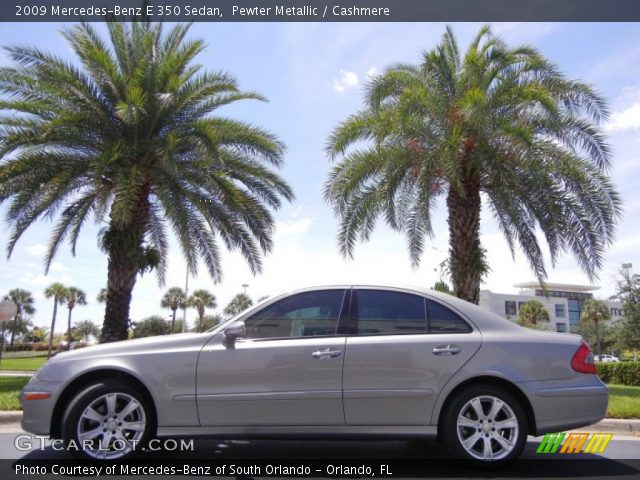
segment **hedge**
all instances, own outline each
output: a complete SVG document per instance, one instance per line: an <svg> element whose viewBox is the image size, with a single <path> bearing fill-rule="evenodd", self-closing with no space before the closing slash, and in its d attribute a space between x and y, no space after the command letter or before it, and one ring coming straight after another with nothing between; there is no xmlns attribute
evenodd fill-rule
<svg viewBox="0 0 640 480"><path fill-rule="evenodd" d="M631 386L640 386L640 362L609 362L605 363L597 363L597 372L603 382L607 383Z"/></svg>

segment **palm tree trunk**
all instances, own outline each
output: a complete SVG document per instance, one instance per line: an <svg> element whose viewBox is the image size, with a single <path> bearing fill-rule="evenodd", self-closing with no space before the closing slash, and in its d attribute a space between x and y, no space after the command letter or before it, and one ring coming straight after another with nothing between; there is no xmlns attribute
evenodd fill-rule
<svg viewBox="0 0 640 480"><path fill-rule="evenodd" d="M71 324L72 308L69 308L68 317L67 339L68 344L67 345L67 350L70 350L71 348L72 337L71 336Z"/></svg>
<svg viewBox="0 0 640 480"><path fill-rule="evenodd" d="M144 235L149 216L149 200L150 188L148 184L143 187L130 224L123 227L115 224L112 211L108 234L108 276L105 315L100 341L102 343L124 340L128 339L129 317L130 305L133 291L141 265L143 250Z"/></svg>
<svg viewBox="0 0 640 480"><path fill-rule="evenodd" d="M50 337L49 335L48 353L47 358L50 358L52 349L54 331L56 322L58 298L54 296L54 307L52 319L51 324Z"/></svg>
<svg viewBox="0 0 640 480"><path fill-rule="evenodd" d="M483 251L480 242L480 216L481 210L480 187L479 181L472 174L468 174L463 181L463 188L461 192L452 186L449 190L447 201L449 220L449 251L450 267L454 293L458 297L478 305L480 283L484 267Z"/></svg>
<svg viewBox="0 0 640 480"><path fill-rule="evenodd" d="M171 333L174 333L175 322L176 318L176 309L172 309L172 318L171 329Z"/></svg>
<svg viewBox="0 0 640 480"><path fill-rule="evenodd" d="M13 327L11 332L10 341L10 348L13 347L14 343L15 335L17 329L19 314L20 316L20 312L17 312L14 318Z"/></svg>

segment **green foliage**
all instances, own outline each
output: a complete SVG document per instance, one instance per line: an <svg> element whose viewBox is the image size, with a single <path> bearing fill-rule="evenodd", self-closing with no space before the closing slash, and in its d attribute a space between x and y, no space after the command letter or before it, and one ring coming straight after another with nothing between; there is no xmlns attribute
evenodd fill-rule
<svg viewBox="0 0 640 480"><path fill-rule="evenodd" d="M173 311L185 308L186 302L186 296L184 292L181 288L177 287L171 287L165 294L161 300L161 306L164 308L168 308Z"/></svg>
<svg viewBox="0 0 640 480"><path fill-rule="evenodd" d="M339 218L338 241L341 254L352 258L357 241L367 241L380 217L393 229L405 234L412 265L419 264L426 238L433 236L432 211L440 196L446 196L449 215L450 257L454 292L461 297L475 300L481 279L484 257L479 238L480 194L484 195L488 208L507 240L513 256L519 245L540 281L548 276L537 231L545 238L553 264L563 252L572 252L589 278L595 278L603 263L604 253L613 240L614 226L621 213L621 199L607 173L611 155L602 126L608 115L607 103L588 85L567 78L532 46L511 47L483 26L465 53L461 53L450 27L439 45L423 54L421 64L394 64L368 83L363 108L340 123L327 140L327 155L336 162L325 185L324 194Z"/></svg>
<svg viewBox="0 0 640 480"><path fill-rule="evenodd" d="M440 280L436 282L432 288L436 291L448 294L453 294L453 293L449 286L445 281L441 280Z"/></svg>
<svg viewBox="0 0 640 480"><path fill-rule="evenodd" d="M549 314L547 310L541 302L537 300L531 300L520 306L517 323L523 326L529 327L534 326L540 326L542 322L549 322Z"/></svg>
<svg viewBox="0 0 640 480"><path fill-rule="evenodd" d="M45 289L44 294L46 298L53 298L55 303L63 304L65 303L65 299L67 292L67 288L62 284L58 282L55 282Z"/></svg>
<svg viewBox="0 0 640 480"><path fill-rule="evenodd" d="M76 323L75 327L77 335L85 341L88 341L90 337L98 338L100 334L100 328L94 323L90 320L85 320Z"/></svg>
<svg viewBox="0 0 640 480"><path fill-rule="evenodd" d="M603 382L631 386L640 386L640 362L597 362L597 372Z"/></svg>
<svg viewBox="0 0 640 480"><path fill-rule="evenodd" d="M162 335L170 334L170 324L161 316L153 315L155 316L150 316L138 322L133 322L133 338L138 338Z"/></svg>
<svg viewBox="0 0 640 480"><path fill-rule="evenodd" d="M204 315L200 321L196 325L191 331L198 332L203 332L217 325L223 321L223 317L217 314L215 315Z"/></svg>
<svg viewBox="0 0 640 480"><path fill-rule="evenodd" d="M206 308L217 308L216 297L205 289L200 289L194 291L187 301L187 305L190 307L195 308L198 314L198 323L195 327L196 331L204 331L202 324Z"/></svg>
<svg viewBox="0 0 640 480"><path fill-rule="evenodd" d="M96 297L96 301L99 303L106 303L107 299L107 295L108 293L106 288L101 288L97 296Z"/></svg>
<svg viewBox="0 0 640 480"><path fill-rule="evenodd" d="M630 264L624 264L619 273L618 285L616 298L620 300L623 304L623 318L620 322L620 343L623 348L634 349L640 349L640 275L632 272Z"/></svg>
<svg viewBox="0 0 640 480"><path fill-rule="evenodd" d="M48 328L44 327L34 326L25 336L25 340L33 343L40 342L44 342L48 338L49 332Z"/></svg>
<svg viewBox="0 0 640 480"><path fill-rule="evenodd" d="M16 335L21 335L28 332L29 327L33 325L29 317L35 313L34 300L31 292L24 289L17 288L9 291L9 293L3 297L3 300L10 300L14 302L17 307L17 312L13 321L3 321L6 332L10 333L10 347L14 344Z"/></svg>
<svg viewBox="0 0 640 480"><path fill-rule="evenodd" d="M603 352L602 337L602 330L604 322L610 319L610 313L608 305L603 301L591 298L583 303L580 324L593 325L595 336L594 353L599 354Z"/></svg>
<svg viewBox="0 0 640 480"><path fill-rule="evenodd" d="M582 336L586 343L595 351L598 345L598 341L600 341L601 353L608 353L615 349L619 349L620 345L620 330L619 323L613 324L609 324L605 323L596 325L591 322L581 322L577 329L577 333Z"/></svg>
<svg viewBox="0 0 640 480"><path fill-rule="evenodd" d="M67 304L67 309L72 310L78 305L82 306L87 304L85 292L75 287L68 287L66 291L64 298Z"/></svg>
<svg viewBox="0 0 640 480"><path fill-rule="evenodd" d="M230 302L224 309L224 314L230 317L232 317L238 314L253 305L253 300L245 293L238 293Z"/></svg>

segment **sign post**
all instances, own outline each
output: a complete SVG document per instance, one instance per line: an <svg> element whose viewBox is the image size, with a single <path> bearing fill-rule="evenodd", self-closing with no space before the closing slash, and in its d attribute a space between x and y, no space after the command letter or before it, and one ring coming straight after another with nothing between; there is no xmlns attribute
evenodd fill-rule
<svg viewBox="0 0 640 480"><path fill-rule="evenodd" d="M14 318L17 313L17 305L13 301L9 300L5 300L0 303L0 321L2 324L0 336L0 365L4 348L4 339L6 323L10 319Z"/></svg>

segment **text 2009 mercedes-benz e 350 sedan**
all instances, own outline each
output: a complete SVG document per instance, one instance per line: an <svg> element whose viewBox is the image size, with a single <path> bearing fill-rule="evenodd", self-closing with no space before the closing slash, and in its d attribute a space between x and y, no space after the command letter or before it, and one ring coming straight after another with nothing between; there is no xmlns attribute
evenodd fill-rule
<svg viewBox="0 0 640 480"><path fill-rule="evenodd" d="M208 332L172 335L106 344L56 355L39 370L20 395L24 413L22 425L26 431L63 439L93 459L119 459L131 454L151 438L173 436L255 437L369 436L395 438L438 436L454 457L497 463L519 456L528 435L538 435L592 424L604 418L608 397L607 387L597 378L593 356L579 336L528 330L451 296L421 289L362 286L333 286L292 291L268 300Z"/></svg>

